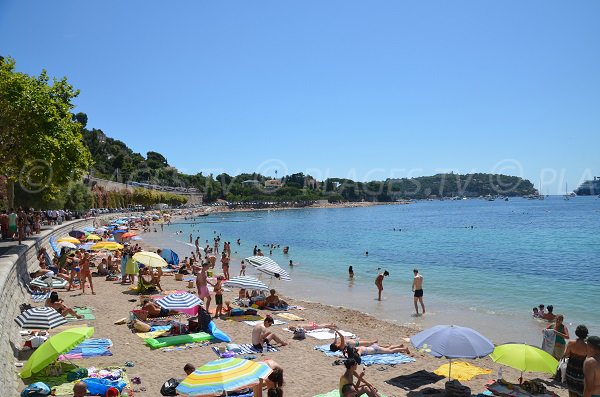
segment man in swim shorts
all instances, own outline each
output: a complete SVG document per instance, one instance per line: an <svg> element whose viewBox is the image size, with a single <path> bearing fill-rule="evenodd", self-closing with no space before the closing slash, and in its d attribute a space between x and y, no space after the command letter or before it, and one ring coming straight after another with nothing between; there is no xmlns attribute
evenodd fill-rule
<svg viewBox="0 0 600 397"><path fill-rule="evenodd" d="M588 346L588 357L585 359L583 368L584 376L584 390L583 397L600 397L600 337L596 336L589 336L586 341Z"/></svg>
<svg viewBox="0 0 600 397"><path fill-rule="evenodd" d="M274 341L282 346L286 346L287 343L267 329L274 324L274 320L269 314L264 320L262 324L260 323L255 325L252 332L252 343L254 348L262 352L263 347L262 346L263 342L268 344L272 341Z"/></svg>
<svg viewBox="0 0 600 397"><path fill-rule="evenodd" d="M422 313L425 314L425 309L423 301L423 291L422 287L423 283L423 276L419 274L418 268L413 270L414 276L412 287L412 291L414 292L414 305L417 316L419 312L417 303L420 303L422 309Z"/></svg>
<svg viewBox="0 0 600 397"><path fill-rule="evenodd" d="M201 271L198 274L196 280L196 284L199 298L204 301L206 299L204 306L207 312L212 299L207 285L209 283L207 279L207 271L209 267L209 263L203 262Z"/></svg>

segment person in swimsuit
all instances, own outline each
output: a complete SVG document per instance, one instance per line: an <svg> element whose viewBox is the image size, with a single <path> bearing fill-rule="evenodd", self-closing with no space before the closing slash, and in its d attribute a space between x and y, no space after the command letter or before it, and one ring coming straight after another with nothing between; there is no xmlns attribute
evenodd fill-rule
<svg viewBox="0 0 600 397"><path fill-rule="evenodd" d="M389 276L389 272L387 270L382 273L378 274L377 278L376 276L375 285L377 286L378 290L378 300L381 301L381 296L383 289L383 280L385 276Z"/></svg>
<svg viewBox="0 0 600 397"><path fill-rule="evenodd" d="M286 346L288 344L285 342L276 335L268 330L274 323L273 319L269 314L264 320L262 324L258 324L254 326L252 333L252 343L254 348L260 351L264 350L263 349L262 344L265 343L269 344L269 342L273 340L282 346Z"/></svg>
<svg viewBox="0 0 600 397"><path fill-rule="evenodd" d="M335 352L339 350L344 350L348 346L356 347L363 346L370 346L374 344L377 344L378 340L368 340L350 339L346 340L344 336L336 329L335 324L325 324L327 325L331 325L334 327L319 327L322 328L330 328L335 332L335 336L334 341L330 346L330 351Z"/></svg>
<svg viewBox="0 0 600 397"><path fill-rule="evenodd" d="M354 276L353 266L349 266L348 271L349 277L351 280Z"/></svg>
<svg viewBox="0 0 600 397"><path fill-rule="evenodd" d="M71 268L68 287L67 286L67 291L70 291L73 285L75 278L78 278L80 282L81 282L79 274L81 269L80 268L80 263L79 259L75 256L73 256L70 261L71 267Z"/></svg>
<svg viewBox="0 0 600 397"><path fill-rule="evenodd" d="M563 356L565 351L566 340L569 339L569 332L567 328L563 323L565 317L561 314L556 316L555 323L548 326L547 329L553 329L556 336L555 341L554 350L552 355L559 361Z"/></svg>
<svg viewBox="0 0 600 397"><path fill-rule="evenodd" d="M423 277L419 273L418 269L413 269L414 277L412 286L412 290L414 293L414 305L417 316L419 312L417 303L420 303L422 309L422 313L425 314L425 307L423 301L423 291L422 287L423 283Z"/></svg>
<svg viewBox="0 0 600 397"><path fill-rule="evenodd" d="M215 284L213 288L215 295L215 297L216 309L214 318L218 318L222 315L223 301L223 293L222 282L224 278L224 277L220 275L217 277L217 281Z"/></svg>
<svg viewBox="0 0 600 397"><path fill-rule="evenodd" d="M566 370L566 380L569 392L569 397L582 397L583 393L584 383L583 365L588 352L588 347L585 340L588 335L588 328L584 325L578 325L575 332L577 339L568 342L564 355L568 360Z"/></svg>
<svg viewBox="0 0 600 397"><path fill-rule="evenodd" d="M588 352L586 360L585 360L583 369L584 375L584 390L583 397L600 397L600 336L589 336L587 339Z"/></svg>
<svg viewBox="0 0 600 397"><path fill-rule="evenodd" d="M375 387L365 380L364 377L365 371L363 370L359 375L357 372L358 364L354 359L350 358L345 360L344 363L346 369L344 373L340 378L339 385L339 393L340 397L357 397L365 394L370 397L379 397L380 395ZM356 384L354 384L354 377L358 378Z"/></svg>
<svg viewBox="0 0 600 397"><path fill-rule="evenodd" d="M164 317L169 315L178 314L178 312L174 310L169 310L161 307L150 299L144 299L142 309L148 312L148 318Z"/></svg>
<svg viewBox="0 0 600 397"><path fill-rule="evenodd" d="M208 311L212 299L207 284L210 284L207 279L207 271L209 267L209 263L203 262L201 271L198 274L196 278L196 284L198 292L198 296L201 300L205 300L205 307L206 311Z"/></svg>
<svg viewBox="0 0 600 397"><path fill-rule="evenodd" d="M91 290L92 291L92 295L96 295L94 291L92 279L92 275L89 267L90 263L90 255L87 253L85 253L81 262L80 281L80 286L83 295L85 292L85 288L86 280L89 281Z"/></svg>
<svg viewBox="0 0 600 397"><path fill-rule="evenodd" d="M229 272L229 267L230 259L227 255L226 251L223 251L221 259L222 268L224 276L226 280L229 280L230 277Z"/></svg>
<svg viewBox="0 0 600 397"><path fill-rule="evenodd" d="M385 354L397 353L410 354L409 349L402 344L400 345L396 345L382 346L375 343L369 346L360 346L356 347L356 350L360 356L370 355Z"/></svg>
<svg viewBox="0 0 600 397"><path fill-rule="evenodd" d="M63 299L59 299L57 292L51 292L50 297L46 300L45 305L46 306L54 309L65 318L68 315L74 316L78 319L82 319L84 317L77 314L74 310L64 305Z"/></svg>

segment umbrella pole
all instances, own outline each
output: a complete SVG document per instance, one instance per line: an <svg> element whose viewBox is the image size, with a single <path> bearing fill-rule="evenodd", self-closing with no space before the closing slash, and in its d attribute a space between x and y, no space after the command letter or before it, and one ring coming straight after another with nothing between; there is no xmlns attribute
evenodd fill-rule
<svg viewBox="0 0 600 397"><path fill-rule="evenodd" d="M452 361L450 358L449 363L449 381L451 381L452 380L451 375Z"/></svg>

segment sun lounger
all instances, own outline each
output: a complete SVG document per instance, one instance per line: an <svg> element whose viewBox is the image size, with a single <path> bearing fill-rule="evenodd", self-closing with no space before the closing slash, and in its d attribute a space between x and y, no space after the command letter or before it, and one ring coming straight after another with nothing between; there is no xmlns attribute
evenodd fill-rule
<svg viewBox="0 0 600 397"><path fill-rule="evenodd" d="M150 338L145 339L145 343L149 345L153 349L170 346L203 341L212 340L213 336L207 333L202 332L198 333L158 338L154 339Z"/></svg>

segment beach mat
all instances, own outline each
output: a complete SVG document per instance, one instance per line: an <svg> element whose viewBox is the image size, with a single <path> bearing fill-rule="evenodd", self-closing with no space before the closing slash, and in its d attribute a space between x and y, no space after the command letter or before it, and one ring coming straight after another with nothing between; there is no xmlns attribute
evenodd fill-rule
<svg viewBox="0 0 600 397"><path fill-rule="evenodd" d="M82 321L91 320L95 320L96 318L94 314L93 313L93 309L91 308L74 307L73 310L79 315L83 316L83 318L79 319L73 316L69 315L65 317L68 322Z"/></svg>
<svg viewBox="0 0 600 397"><path fill-rule="evenodd" d="M237 356L238 355L244 355L259 354L264 352L255 348L254 348L252 344L241 344L237 345L240 347L240 352L235 352ZM276 346L268 345L267 352L278 352L279 350ZM211 348L216 355L220 357L220 353L218 347L219 346L216 346L211 347Z"/></svg>
<svg viewBox="0 0 600 397"><path fill-rule="evenodd" d="M467 381L479 375L488 374L492 372L491 370L479 367L469 363L457 361L452 363L451 370L452 379L460 381ZM449 377L450 366L448 363L442 365L433 372L438 375L446 377Z"/></svg>
<svg viewBox="0 0 600 397"><path fill-rule="evenodd" d="M526 391L516 384L505 385L496 381L490 384L486 384L486 388L496 396L507 397L530 397L533 395ZM535 394L536 397L554 397L558 396L553 392L547 391L543 394Z"/></svg>
<svg viewBox="0 0 600 397"><path fill-rule="evenodd" d="M104 356L113 356L109 349L113 344L110 339L98 338L93 338L84 341L70 351L63 355L59 356L58 360L63 361Z"/></svg>
<svg viewBox="0 0 600 397"><path fill-rule="evenodd" d="M171 325L166 325L162 326L152 326L150 332L147 332L135 333L135 335L143 339L151 338L154 339L168 333L171 328Z"/></svg>
<svg viewBox="0 0 600 397"><path fill-rule="evenodd" d="M361 365L369 366L372 365L388 365L405 364L417 361L415 359L409 356L399 353L391 353L389 354L383 354L369 355L361 356ZM330 345L322 345L320 346L315 346L315 350L321 351L330 357L343 357L343 353L340 351L332 352L330 349Z"/></svg>
<svg viewBox="0 0 600 397"><path fill-rule="evenodd" d="M226 320L239 322L244 321L253 321L264 320L263 316L257 315L242 315L240 316L230 316L225 319L228 319Z"/></svg>
<svg viewBox="0 0 600 397"><path fill-rule="evenodd" d="M245 324L253 327L258 324L264 323L262 322L265 320L258 320L254 321L243 321ZM273 325L283 325L288 323L278 319L274 319L274 321Z"/></svg>
<svg viewBox="0 0 600 397"><path fill-rule="evenodd" d="M338 389L336 389L329 392L328 393L315 395L314 397L339 397L340 395L340 393ZM386 396L380 393L378 394L382 397L386 397ZM366 394L361 394L361 396L366 396Z"/></svg>
<svg viewBox="0 0 600 397"><path fill-rule="evenodd" d="M305 334L318 340L323 340L334 339L336 334L332 330L325 328L310 330L305 330ZM342 330L337 330L345 337L353 338L355 335L349 332ZM289 332L294 332L287 328L283 329Z"/></svg>
<svg viewBox="0 0 600 397"><path fill-rule="evenodd" d="M444 378L444 377L428 371L424 370L420 370L411 374L400 376L384 381L389 384L400 388L404 390L414 390L425 385L431 384L435 383Z"/></svg>
<svg viewBox="0 0 600 397"><path fill-rule="evenodd" d="M305 319L292 313L277 313L276 315L287 320L292 321L304 321Z"/></svg>

